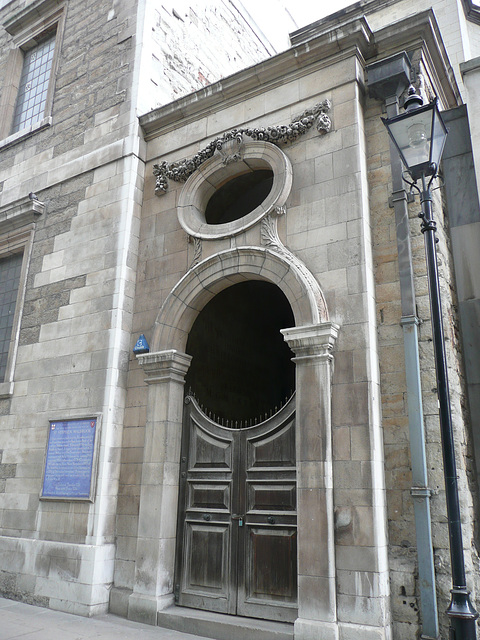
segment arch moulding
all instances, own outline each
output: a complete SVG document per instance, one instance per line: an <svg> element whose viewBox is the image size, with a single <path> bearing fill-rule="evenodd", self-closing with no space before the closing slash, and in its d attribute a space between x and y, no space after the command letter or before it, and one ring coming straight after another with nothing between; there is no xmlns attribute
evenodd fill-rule
<svg viewBox="0 0 480 640"><path fill-rule="evenodd" d="M250 279L264 280L277 285L285 295L291 306L297 327L329 323L328 309L321 288L309 270L298 260L289 260L271 249L259 247L241 247L220 252L202 261L188 271L167 297L156 319L152 344L152 352L170 349L181 351L185 349L188 334L198 314L211 298L228 286Z"/></svg>

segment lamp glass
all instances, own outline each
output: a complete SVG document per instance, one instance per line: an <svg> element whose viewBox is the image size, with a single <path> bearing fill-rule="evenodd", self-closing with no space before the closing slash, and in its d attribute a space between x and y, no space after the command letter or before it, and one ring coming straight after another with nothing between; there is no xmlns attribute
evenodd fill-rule
<svg viewBox="0 0 480 640"><path fill-rule="evenodd" d="M448 131L443 121L435 99L427 105L418 107L390 119L382 119L401 157L403 163L415 181L422 175L434 175L438 169L445 143Z"/></svg>
<svg viewBox="0 0 480 640"><path fill-rule="evenodd" d="M408 169L425 163L429 163L430 159L430 146L432 131L432 121L433 109L426 110L420 108L417 110L403 115L397 120L393 120L388 123L391 135L401 154L404 163Z"/></svg>
<svg viewBox="0 0 480 640"><path fill-rule="evenodd" d="M435 102L433 113L431 144L430 161L438 168L440 163L444 148L448 131L446 127L436 104Z"/></svg>

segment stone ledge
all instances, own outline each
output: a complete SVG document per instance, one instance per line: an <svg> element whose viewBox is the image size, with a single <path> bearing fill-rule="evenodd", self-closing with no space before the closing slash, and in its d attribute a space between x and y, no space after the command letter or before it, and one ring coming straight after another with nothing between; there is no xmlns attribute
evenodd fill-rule
<svg viewBox="0 0 480 640"><path fill-rule="evenodd" d="M4 139L0 141L0 151L27 138L34 134L38 131L40 131L49 127L52 125L53 120L51 116L47 116L42 119L34 123L29 126L18 131L10 135Z"/></svg>
<svg viewBox="0 0 480 640"><path fill-rule="evenodd" d="M294 624L269 621L215 613L175 606L171 606L157 613L157 626L198 635L217 640L244 640L248 637L257 640L294 640Z"/></svg>

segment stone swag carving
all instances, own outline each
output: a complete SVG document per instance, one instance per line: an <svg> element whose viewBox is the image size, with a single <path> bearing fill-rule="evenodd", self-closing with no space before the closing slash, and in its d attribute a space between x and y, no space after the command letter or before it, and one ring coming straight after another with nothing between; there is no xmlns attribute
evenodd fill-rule
<svg viewBox="0 0 480 640"><path fill-rule="evenodd" d="M246 136L256 141L266 141L277 145L293 141L305 133L315 124L318 132L324 135L331 130L332 124L328 113L331 108L331 102L326 99L294 118L290 124L270 127L232 129L210 142L207 146L192 157L178 162L168 163L164 161L159 164L154 164L153 173L156 178L156 184L155 191L156 195L163 195L168 189L168 179L178 182L185 182L194 172L197 168L217 152L223 156L223 163L228 164L239 160L242 156L243 137Z"/></svg>

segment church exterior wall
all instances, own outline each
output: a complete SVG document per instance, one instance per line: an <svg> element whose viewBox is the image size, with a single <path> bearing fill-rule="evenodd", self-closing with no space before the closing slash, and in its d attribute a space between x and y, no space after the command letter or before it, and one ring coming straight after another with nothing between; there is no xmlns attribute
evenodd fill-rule
<svg viewBox="0 0 480 640"><path fill-rule="evenodd" d="M24 281L17 306L17 340L12 342L8 373L0 388L0 594L88 616L107 610L152 624L173 602L183 384L189 361L185 342L196 315L216 292L243 279L264 279L283 290L294 312L295 326L283 330L296 360L299 426L297 461L299 513L299 617L291 631L298 640L320 634L332 640L410 638L422 629L415 525L405 357L395 213L387 206L392 189L391 156L381 117L383 104L371 94L366 66L405 49L412 53L413 79L426 95L439 94L443 110L456 108L466 90L475 96L476 66L463 67L465 88L457 66L465 59L466 43L456 42L466 16L459 3L435 2L436 20L419 2L374 0L341 16L333 37L327 20L296 33L290 50L161 107L137 119L143 24L137 24L137 4L43 1L29 4L59 18L60 47L51 109L37 128L11 135L0 140L0 258L24 247ZM155 195L154 165L191 159L216 138L226 155L225 133L244 128L245 151L272 161L284 185L275 205L241 228L204 236L187 228L178 207L186 208L211 166L222 171L219 151L185 182L170 180L164 194ZM478 589L475 514L476 490L452 252L447 199L440 190L435 197L442 288L468 582L475 594ZM450 579L442 464L425 265L417 202L409 205L413 276L417 306L420 358L437 594L443 634ZM94 501L42 500L40 496L50 421L97 417L99 438ZM0 75L2 117L10 110L16 48L38 17L15 1L1 8ZM304 120L313 125L272 149L271 129ZM146 335L151 353L137 357L131 352L140 333ZM224 168L226 178L236 172L231 157ZM263 127L268 140L254 140ZM437 35L442 32L451 61Z"/></svg>
<svg viewBox="0 0 480 640"><path fill-rule="evenodd" d="M334 124L332 132L322 135L313 128L294 142L280 147L293 165L293 184L284 215L279 218L279 239L316 277L324 293L331 321L340 326L336 347L332 394L332 468L336 519L336 602L327 626L323 609L326 594L315 590L315 560L310 554L300 559L308 568L304 579L316 595L315 602L300 601L296 633L303 638L322 620L334 635L351 624L366 637L389 637L390 620L383 462L380 426L379 379L373 286L374 280L368 205L363 109L363 72L358 57L346 54L326 63L305 65L290 78L285 73L280 86L258 88L251 98L247 95L239 102L217 112L217 107L207 109L192 124L176 122L174 127L160 128L148 147L148 157L157 162L160 141L163 159L173 160L194 154L213 138L235 127L275 126L294 121L294 116L328 98L333 106L330 115ZM177 221L175 208L182 186L171 181L166 195L154 196L150 160L147 164L143 223L140 244L140 260L146 267L139 269L135 331L142 332L156 317L172 286L194 261L194 247ZM201 260L235 247L262 247L261 228L255 225L249 229L226 239L201 240ZM131 367L130 415L139 418L142 410L137 407L144 373L137 367ZM134 423L127 426L131 455L140 455L144 428ZM132 489L130 471L125 468L125 489L132 507L141 486ZM130 567L123 557L122 567L132 575L134 558L130 557ZM167 581L158 597L166 596L173 586ZM121 548L134 547L132 534ZM140 466L136 457L136 480L140 483ZM184 100L176 109L188 108ZM174 153L180 142L182 153ZM245 72L245 84L252 82Z"/></svg>
<svg viewBox="0 0 480 640"><path fill-rule="evenodd" d="M328 98L332 103L332 132L320 137L313 130L282 148L293 166L293 185L284 216L279 219L280 241L310 269L322 287L332 321L340 326L334 353L335 366L332 381L332 427L336 562L336 614L340 630L351 624L370 628L367 633L393 623L393 637L408 637L420 623L419 589L416 572L411 466L408 442L408 421L395 229L393 214L387 207L391 185L388 140L380 120L381 104L368 96L361 58L345 56L343 60L322 58L322 68L310 67L279 87L260 89L216 113L215 89L203 95L206 107L195 117L188 101L179 101L171 108L184 117L172 127L168 107L142 122L148 136L146 198L143 212L158 221L145 223L146 235L140 246L145 248L146 267L138 282L138 334L152 321L181 271L194 263L196 249L174 218L181 186L171 181L167 193L155 199L150 169L154 160L171 162L194 156L210 140L235 127L271 126L286 123L311 103ZM444 609L448 600L448 549L444 510L443 479L435 394L435 383L428 319L429 313L422 240L415 226L416 205L411 205L411 227L418 314L426 320L419 330L428 460L432 497L433 540L438 581L439 611ZM464 400L464 383L454 299L445 283L451 281L452 258L448 246L448 232L440 230L440 252L449 341L453 405L458 439L462 510L472 514L471 451L461 446L468 438ZM261 244L259 229L253 228L232 238L201 241L202 259L233 246ZM430 83L435 76L419 50L415 69ZM446 107L454 105L455 87L437 86L432 90L448 97ZM465 554L470 581L475 584L475 552ZM369 559L369 572L363 564L367 548L377 559ZM474 534L467 517L464 533L469 540ZM167 225L169 232L159 239L157 230ZM138 386L143 373L131 369ZM157 258L159 248L171 259ZM388 556L388 578L382 567ZM377 445L384 453L376 459ZM239 73L236 83L248 77ZM442 203L438 200L440 224Z"/></svg>
<svg viewBox="0 0 480 640"><path fill-rule="evenodd" d="M86 10L86 3L66 5L56 3L35 3L39 13L22 10L19 2L4 9L1 16L9 32L2 30L3 92L6 96L11 53L28 29L39 31L52 12L61 12L64 27L56 50L57 64L53 99L42 128L6 136L1 144L1 205L7 216L21 202L29 202L29 195L46 206L35 222L12 391L2 399L2 464L11 469L2 492L2 593L14 598L87 615L106 610L113 567L116 487L123 408L122 398L129 340L129 317L133 293L131 272L120 268L124 252L135 252L135 233L125 237L125 227L134 227L139 211L134 192L141 186L143 167L123 146L129 130L130 94L128 90L133 54L131 38L136 16L124 2L111 16L109 3L96 3L96 13ZM95 416L103 413L96 502L39 501L49 420ZM111 386L112 375L120 381L115 391Z"/></svg>

